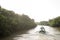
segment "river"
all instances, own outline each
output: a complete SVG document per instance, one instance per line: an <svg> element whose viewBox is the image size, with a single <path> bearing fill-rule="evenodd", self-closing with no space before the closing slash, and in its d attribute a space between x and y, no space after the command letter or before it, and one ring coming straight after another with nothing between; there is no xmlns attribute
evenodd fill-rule
<svg viewBox="0 0 60 40"><path fill-rule="evenodd" d="M59 31L55 28L47 26L42 26L45 28L46 32L47 33L39 33L40 29L41 31L40 27L43 27L39 25L35 28L27 31L28 32L20 35L19 34L12 38L13 39L9 38L5 40L13 40L11 39L16 40L60 40L60 31Z"/></svg>

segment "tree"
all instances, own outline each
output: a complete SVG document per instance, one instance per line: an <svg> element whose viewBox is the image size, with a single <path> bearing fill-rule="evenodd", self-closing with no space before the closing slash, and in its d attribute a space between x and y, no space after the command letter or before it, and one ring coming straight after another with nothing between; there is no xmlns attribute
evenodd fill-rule
<svg viewBox="0 0 60 40"><path fill-rule="evenodd" d="M49 22L50 26L56 27L60 27L60 16L53 19L50 19Z"/></svg>
<svg viewBox="0 0 60 40"><path fill-rule="evenodd" d="M1 11L0 9L0 37L5 37L10 35L14 33L16 33L22 31L31 29L35 27L36 27L36 25L33 19L29 18L29 16L22 14L24 15L19 15L12 11L5 9L1 7L0 6Z"/></svg>
<svg viewBox="0 0 60 40"><path fill-rule="evenodd" d="M45 25L48 26L49 25L48 21L41 21L37 24L41 25Z"/></svg>

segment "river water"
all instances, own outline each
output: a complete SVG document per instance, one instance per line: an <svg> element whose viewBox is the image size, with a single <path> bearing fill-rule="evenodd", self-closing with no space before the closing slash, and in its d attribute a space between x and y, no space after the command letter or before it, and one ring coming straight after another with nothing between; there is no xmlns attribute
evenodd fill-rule
<svg viewBox="0 0 60 40"><path fill-rule="evenodd" d="M18 35L12 39L17 40L60 40L60 33L57 29L47 26L42 26L45 28L46 32L47 33L42 34L44 33L40 33L38 32L42 29L39 28L42 27L38 25L37 27L28 31L27 32L26 34Z"/></svg>
<svg viewBox="0 0 60 40"><path fill-rule="evenodd" d="M27 33L19 35L15 35L17 36L13 37L13 40L60 40L60 31L59 31L55 28L47 26L43 26L45 28L46 32L47 33L39 33L40 29L41 31L40 27L43 27L39 25L37 27L28 31L27 32ZM10 40L9 38L8 40Z"/></svg>

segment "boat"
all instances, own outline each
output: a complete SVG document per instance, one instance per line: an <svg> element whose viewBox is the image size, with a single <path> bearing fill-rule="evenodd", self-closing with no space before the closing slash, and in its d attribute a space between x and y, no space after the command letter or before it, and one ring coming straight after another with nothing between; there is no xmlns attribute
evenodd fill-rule
<svg viewBox="0 0 60 40"><path fill-rule="evenodd" d="M39 31L39 33L46 33L46 31Z"/></svg>
<svg viewBox="0 0 60 40"><path fill-rule="evenodd" d="M39 28L42 29L38 32L41 33L46 33L45 28L43 27Z"/></svg>

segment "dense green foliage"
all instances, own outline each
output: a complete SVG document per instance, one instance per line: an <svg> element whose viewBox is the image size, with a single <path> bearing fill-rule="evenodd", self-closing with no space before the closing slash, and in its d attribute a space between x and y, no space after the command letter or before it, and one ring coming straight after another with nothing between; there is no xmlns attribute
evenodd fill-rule
<svg viewBox="0 0 60 40"><path fill-rule="evenodd" d="M37 22L38 25L42 25L49 26L56 27L60 27L60 16L57 17L52 19L51 19L48 21L43 21Z"/></svg>
<svg viewBox="0 0 60 40"><path fill-rule="evenodd" d="M5 9L0 7L0 37L5 37L11 35L13 33L20 32L21 31L30 29L35 27L36 25L33 19L29 18L28 16L23 14L24 15L19 15L12 11L8 10Z"/></svg>
<svg viewBox="0 0 60 40"><path fill-rule="evenodd" d="M53 19L50 19L49 22L50 26L56 27L60 27L60 16Z"/></svg>
<svg viewBox="0 0 60 40"><path fill-rule="evenodd" d="M49 26L49 25L48 21L41 21L36 24L41 25Z"/></svg>

